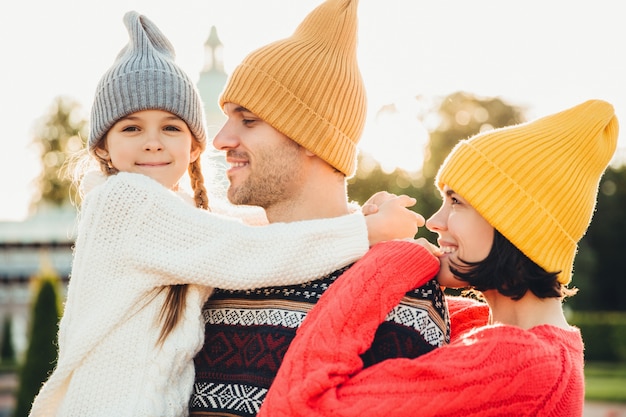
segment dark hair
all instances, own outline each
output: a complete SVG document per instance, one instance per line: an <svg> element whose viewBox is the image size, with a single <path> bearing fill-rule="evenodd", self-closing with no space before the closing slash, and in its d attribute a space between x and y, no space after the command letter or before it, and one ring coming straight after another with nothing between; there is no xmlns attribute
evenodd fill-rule
<svg viewBox="0 0 626 417"><path fill-rule="evenodd" d="M480 291L495 289L502 294L518 301L529 291L539 298L562 297L574 295L577 290L567 288L557 281L557 277L560 271L550 272L545 270L530 259L497 230L494 230L493 244L490 252L484 260L477 262L468 262L460 259L462 264L451 262L451 271L457 279L468 282L473 289Z"/></svg>

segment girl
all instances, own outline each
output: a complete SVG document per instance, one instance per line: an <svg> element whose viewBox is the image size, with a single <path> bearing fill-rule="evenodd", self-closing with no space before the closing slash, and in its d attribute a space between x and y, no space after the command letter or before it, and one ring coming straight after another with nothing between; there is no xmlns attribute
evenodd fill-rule
<svg viewBox="0 0 626 417"><path fill-rule="evenodd" d="M594 210L599 180L617 148L618 126L613 107L604 101L592 100L559 113L529 123L489 132L459 143L441 167L436 181L444 199L440 210L426 222L427 227L438 234L438 260L426 248L407 242L388 242L375 246L330 288L306 318L283 363L258 416L423 416L582 416L584 395L583 346L580 330L567 324L562 308L562 299L576 292L569 288L577 242L585 233ZM487 305L450 300L452 331L451 343L415 359L392 359L364 369L359 354L368 348L379 324L407 290L418 286L438 271L438 261L442 264L437 278L443 285L463 286L463 281L483 295Z"/></svg>
<svg viewBox="0 0 626 417"><path fill-rule="evenodd" d="M90 188L87 178L81 186L88 191L83 201L66 304L59 331L59 353L56 368L35 399L31 416L185 416L194 378L193 358L204 340L201 308L212 288L239 289L300 283L328 273L359 259L370 245L384 239L414 235L419 217L405 208L413 200L402 196L383 204L386 215L364 219L360 212L334 219L255 227L193 207L175 194L182 176L188 170L197 207L209 207L198 158L206 143L202 104L190 78L175 65L172 45L150 20L132 11L123 17L131 39L99 83L92 110L89 149L108 178L103 184Z"/></svg>

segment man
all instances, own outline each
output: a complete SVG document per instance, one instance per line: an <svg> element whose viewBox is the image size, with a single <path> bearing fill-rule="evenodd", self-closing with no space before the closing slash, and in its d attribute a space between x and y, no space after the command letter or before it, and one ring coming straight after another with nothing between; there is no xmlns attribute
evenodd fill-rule
<svg viewBox="0 0 626 417"><path fill-rule="evenodd" d="M346 179L355 173L357 145L365 123L366 107L365 91L357 63L357 0L327 0L307 16L291 37L267 45L251 53L234 71L220 99L220 104L229 119L214 139L214 147L225 152L230 168L227 172L230 183L228 198L234 204L257 205L263 207L270 222L283 222L340 216L349 213ZM190 416L255 416L277 371L288 347L304 317L327 288L345 271L347 267L317 280L289 287L275 287L252 291L216 291L204 308L206 331L204 349L195 357L196 379L190 405ZM448 318L442 293L435 281L430 281L427 285L409 293L380 326L371 349L362 355L365 366L393 357L416 357L449 342Z"/></svg>

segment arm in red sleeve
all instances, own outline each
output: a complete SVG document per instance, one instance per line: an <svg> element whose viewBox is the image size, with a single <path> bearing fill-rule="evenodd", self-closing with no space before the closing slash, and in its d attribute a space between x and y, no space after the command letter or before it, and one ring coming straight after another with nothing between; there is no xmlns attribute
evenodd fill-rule
<svg viewBox="0 0 626 417"><path fill-rule="evenodd" d="M388 414L396 417L499 416L503 415L536 416L579 415L582 391L582 343L578 332L543 326L530 331L512 326L497 325L485 326L466 332L450 344L414 359L389 359L363 370L360 356L372 342L377 327L408 290L427 281L437 271L437 261L425 250L406 242L390 242L375 246L370 252L334 283L308 315L286 354L283 363L259 413L259 417L377 417Z"/></svg>
<svg viewBox="0 0 626 417"><path fill-rule="evenodd" d="M306 399L301 406L307 416L375 417L385 415L408 417L418 415L422 417L497 417L505 415L526 416L580 416L582 412L582 399L584 395L582 342L577 331L569 331L550 326L540 326L531 331L512 326L494 325L485 326L465 334L458 340L415 359L390 359L356 373L343 383L336 385L317 396ZM339 351L342 346L334 346Z"/></svg>
<svg viewBox="0 0 626 417"><path fill-rule="evenodd" d="M369 348L379 325L391 309L398 304L407 291L423 285L437 273L440 263L428 250L415 243L403 241L392 241L375 245L369 252L334 283L308 315L289 349L261 410L259 416L311 416L311 410L304 405L311 399L333 394L333 389L349 379L354 374L363 369L360 355Z"/></svg>
<svg viewBox="0 0 626 417"><path fill-rule="evenodd" d="M489 308L487 304L467 297L450 296L446 296L447 303L451 326L451 341L455 340L466 331L486 325L489 317Z"/></svg>

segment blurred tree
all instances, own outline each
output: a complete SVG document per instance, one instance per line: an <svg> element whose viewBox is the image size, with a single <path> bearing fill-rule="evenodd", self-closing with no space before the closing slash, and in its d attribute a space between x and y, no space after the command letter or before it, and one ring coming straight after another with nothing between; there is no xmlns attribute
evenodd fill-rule
<svg viewBox="0 0 626 417"><path fill-rule="evenodd" d="M422 111L417 117L421 120L436 120L436 127L429 131L429 139L421 172L407 172L398 168L390 174L385 174L378 163L370 156L365 154L359 157L356 174L348 183L348 193L351 199L362 203L374 192L384 190L398 194L407 194L417 198L418 202L414 209L427 217L434 213L440 206L441 198L434 184L434 178L442 162L459 140L464 139L486 130L523 122L524 118L521 108L507 103L498 98L480 97L464 92L456 92L436 101L433 108ZM432 239L433 234L425 228L421 228L417 235Z"/></svg>
<svg viewBox="0 0 626 417"><path fill-rule="evenodd" d="M379 162L374 159L370 154L364 153L360 153L358 157L358 168L355 176L348 181L348 194L352 200L362 204L372 195L379 191L386 191L396 194L404 194L415 196L419 188L423 186L423 181L420 173L413 173L400 169L396 169L390 173L386 173L382 168Z"/></svg>
<svg viewBox="0 0 626 417"><path fill-rule="evenodd" d="M42 383L46 381L50 373L54 368L57 357L57 338L58 322L60 315L60 299L58 293L59 280L57 275L50 271L45 271L34 279L36 296L34 301L30 317L31 321L28 346L23 364L20 368L18 378L19 384L16 396L16 408L13 417L24 417L28 416L33 399L40 390Z"/></svg>
<svg viewBox="0 0 626 417"><path fill-rule="evenodd" d="M588 237L583 237L578 246L578 252L575 259L571 287L575 287L579 290L576 296L565 299L565 308L576 310L591 310L602 309L601 304L598 304L598 300L602 300L603 286L598 284L598 280L594 278L596 273L598 258L594 248L590 246Z"/></svg>
<svg viewBox="0 0 626 417"><path fill-rule="evenodd" d="M14 347L13 343L12 328L12 322L11 317L8 315L4 317L2 333L2 338L0 341L2 343L0 353L0 362L5 365L13 365L16 361L16 356Z"/></svg>
<svg viewBox="0 0 626 417"><path fill-rule="evenodd" d="M75 101L66 97L57 97L51 106L47 115L41 118L35 128L34 145L38 148L42 163L42 170L36 181L36 193L33 197L30 208L32 212L43 205L61 206L71 202L70 198L71 180L68 176L64 175L64 168L72 156L85 147L87 120L82 117L80 113L81 106Z"/></svg>
<svg viewBox="0 0 626 417"><path fill-rule="evenodd" d="M427 213L431 214L438 210L441 203L441 198L439 192L434 185L434 180L439 168L448 154L459 141L470 137L478 133L526 121L520 107L509 104L496 97L481 97L465 92L455 92L442 99L436 112L439 120L438 126L430 132L430 136L425 155L422 170L425 185L422 190L420 197Z"/></svg>
<svg viewBox="0 0 626 417"><path fill-rule="evenodd" d="M626 289L626 273L621 262L626 250L626 217L623 210L626 205L626 164L619 167L609 167L601 180L595 214L587 233L581 242L575 264L573 284L580 289L578 294L570 300L571 306L578 310L601 310L626 311L626 304L623 299Z"/></svg>

